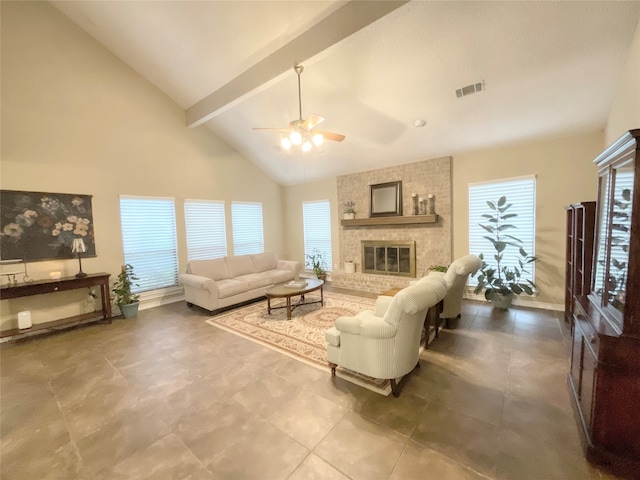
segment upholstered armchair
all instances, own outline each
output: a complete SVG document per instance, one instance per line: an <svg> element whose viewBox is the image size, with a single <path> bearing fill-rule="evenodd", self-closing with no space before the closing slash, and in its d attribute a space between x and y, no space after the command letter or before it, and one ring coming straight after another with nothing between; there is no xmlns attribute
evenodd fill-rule
<svg viewBox="0 0 640 480"><path fill-rule="evenodd" d="M440 282L428 281L404 288L393 297L383 296L378 297L373 311L369 310L358 313L355 317L339 317L332 328L326 331L325 336L327 343L327 358L334 376L336 367L340 366L371 377L390 380L393 395L397 397L399 393L396 381L413 370L418 364L421 334L427 310L442 300L446 294L446 287Z"/></svg>
<svg viewBox="0 0 640 480"><path fill-rule="evenodd" d="M474 273L480 268L482 263L479 257L475 255L467 255L454 261L448 268L446 272L430 272L425 278L441 279L445 281L447 288L447 294L443 303L443 309L439 317L445 320L446 327L451 329L451 321L460 317L461 308L464 291L470 274Z"/></svg>

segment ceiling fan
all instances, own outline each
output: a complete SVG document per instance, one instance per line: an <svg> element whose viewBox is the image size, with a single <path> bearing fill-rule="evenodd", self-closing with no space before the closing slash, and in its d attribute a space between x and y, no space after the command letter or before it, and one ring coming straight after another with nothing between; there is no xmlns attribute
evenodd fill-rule
<svg viewBox="0 0 640 480"><path fill-rule="evenodd" d="M291 121L287 128L253 128L253 130L275 131L287 134L281 138L281 146L287 150L293 145L299 145L304 152L310 151L313 145L320 146L326 140L341 142L345 139L345 135L324 131L316 130L315 127L325 120L324 118L316 114L312 114L304 121L302 117L301 92L301 87L300 76L304 69L302 65L297 64L293 67L298 77L299 119Z"/></svg>

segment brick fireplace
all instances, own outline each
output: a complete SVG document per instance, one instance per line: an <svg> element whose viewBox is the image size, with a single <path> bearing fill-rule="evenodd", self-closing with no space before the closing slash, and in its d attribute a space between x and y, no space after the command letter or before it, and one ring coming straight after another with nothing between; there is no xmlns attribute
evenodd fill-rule
<svg viewBox="0 0 640 480"><path fill-rule="evenodd" d="M332 285L338 287L378 293L390 288L407 286L410 281L423 276L430 265L448 265L451 261L452 250L451 221L451 156L434 159L341 176L337 178L338 201L340 205L348 201L355 201L356 219L369 219L369 185L401 180L402 184L404 217L412 216L413 211L412 192L418 197L427 198L430 193L434 196L438 218L437 223L419 224L392 224L378 223L370 225L356 226L339 225L339 268L335 268L331 274ZM409 275L393 275L370 272L363 257L363 242L379 242L383 244L396 244L413 243L415 250L414 272ZM353 261L356 265L356 273L344 272L345 261Z"/></svg>

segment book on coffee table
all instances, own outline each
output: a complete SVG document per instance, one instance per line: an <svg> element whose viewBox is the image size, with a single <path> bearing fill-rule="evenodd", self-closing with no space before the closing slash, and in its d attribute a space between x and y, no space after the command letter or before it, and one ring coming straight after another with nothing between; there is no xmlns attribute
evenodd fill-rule
<svg viewBox="0 0 640 480"><path fill-rule="evenodd" d="M292 281L284 285L285 287L294 288L301 288L307 286L307 282L305 281Z"/></svg>

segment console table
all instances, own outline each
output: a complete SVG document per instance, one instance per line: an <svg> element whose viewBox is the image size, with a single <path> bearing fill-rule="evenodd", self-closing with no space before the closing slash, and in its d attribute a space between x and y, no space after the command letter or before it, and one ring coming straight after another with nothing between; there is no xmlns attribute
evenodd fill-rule
<svg viewBox="0 0 640 480"><path fill-rule="evenodd" d="M109 289L109 273L94 273L82 278L66 277L55 280L38 280L27 283L20 283L14 286L0 286L0 300L12 299L30 296L98 286L101 288L102 317L99 323L111 323L112 319ZM75 323L94 318L97 312L88 313L57 320L36 324L27 329L8 329L0 332L0 337L4 337Z"/></svg>

